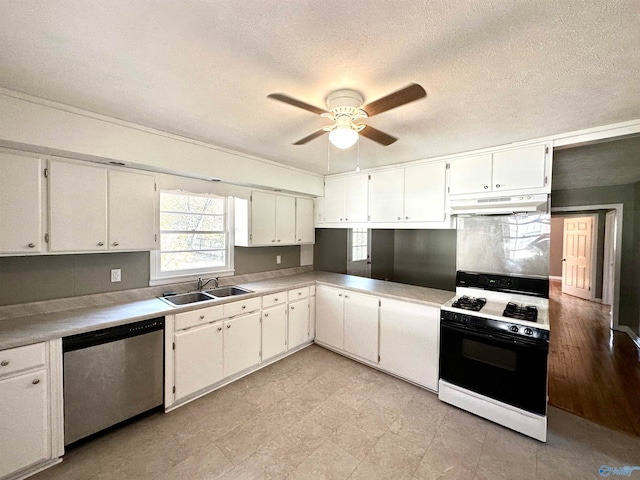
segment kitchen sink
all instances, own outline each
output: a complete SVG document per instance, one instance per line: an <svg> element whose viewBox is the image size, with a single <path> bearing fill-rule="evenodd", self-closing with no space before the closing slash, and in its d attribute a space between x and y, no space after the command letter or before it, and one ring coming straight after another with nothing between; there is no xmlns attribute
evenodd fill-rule
<svg viewBox="0 0 640 480"><path fill-rule="evenodd" d="M236 286L227 286L225 287L221 287L204 291L203 293L211 295L215 297L225 297L232 296L241 295L253 292Z"/></svg>
<svg viewBox="0 0 640 480"><path fill-rule="evenodd" d="M201 302L215 300L214 296L211 295L204 292L195 292L191 293L188 293L169 296L160 298L171 305L176 306L184 305Z"/></svg>

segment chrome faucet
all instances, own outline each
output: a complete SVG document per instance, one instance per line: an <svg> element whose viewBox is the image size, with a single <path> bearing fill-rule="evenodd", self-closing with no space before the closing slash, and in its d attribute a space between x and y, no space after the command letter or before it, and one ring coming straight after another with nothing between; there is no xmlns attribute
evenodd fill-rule
<svg viewBox="0 0 640 480"><path fill-rule="evenodd" d="M214 282L214 288L218 288L219 284L219 277L212 277L203 283L202 278L198 278L198 281L196 290L200 291L201 290L208 284L212 281Z"/></svg>

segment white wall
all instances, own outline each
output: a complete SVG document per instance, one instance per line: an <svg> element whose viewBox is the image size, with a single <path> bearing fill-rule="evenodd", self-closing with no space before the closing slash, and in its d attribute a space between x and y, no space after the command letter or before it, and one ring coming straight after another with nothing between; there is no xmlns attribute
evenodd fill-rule
<svg viewBox="0 0 640 480"><path fill-rule="evenodd" d="M285 166L266 160L117 120L2 89L0 93L0 146L87 160L108 161L119 161L135 167L161 172L205 178L217 177L231 183L267 187L318 196L323 194L323 177L317 174Z"/></svg>

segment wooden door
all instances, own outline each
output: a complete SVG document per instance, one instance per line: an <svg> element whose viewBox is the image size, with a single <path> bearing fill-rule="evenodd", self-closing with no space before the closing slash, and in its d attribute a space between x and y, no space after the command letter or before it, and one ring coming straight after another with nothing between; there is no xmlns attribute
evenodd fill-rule
<svg viewBox="0 0 640 480"><path fill-rule="evenodd" d="M49 218L50 250L57 252L107 251L107 170L101 166L86 165L56 160L50 162L49 183Z"/></svg>
<svg viewBox="0 0 640 480"><path fill-rule="evenodd" d="M262 359L265 360L275 356L286 351L287 345L287 308L286 304L282 304L263 310L262 315Z"/></svg>
<svg viewBox="0 0 640 480"><path fill-rule="evenodd" d="M298 197L296 200L296 217L295 221L296 229L296 243L301 244L305 244L314 243L315 239L314 218L314 199Z"/></svg>
<svg viewBox="0 0 640 480"><path fill-rule="evenodd" d="M261 311L224 321L224 376L227 377L260 363L261 335L260 322Z"/></svg>
<svg viewBox="0 0 640 480"><path fill-rule="evenodd" d="M446 214L445 206L446 190L446 163L440 162L404 168L404 221L417 222L444 221Z"/></svg>
<svg viewBox="0 0 640 480"><path fill-rule="evenodd" d="M309 300L307 299L289 303L288 320L288 349L292 349L308 341L309 333Z"/></svg>
<svg viewBox="0 0 640 480"><path fill-rule="evenodd" d="M562 292L575 296L590 300L591 278L592 244L593 216L588 217L572 217L564 219L563 247Z"/></svg>
<svg viewBox="0 0 640 480"><path fill-rule="evenodd" d="M223 345L222 322L217 322L177 332L174 337L175 345L174 361L175 381L175 399L178 400L214 384L223 379Z"/></svg>
<svg viewBox="0 0 640 480"><path fill-rule="evenodd" d="M282 244L290 245L296 243L296 229L296 201L295 197L277 195L275 196L276 202L275 218L276 224L276 244L284 245Z"/></svg>
<svg viewBox="0 0 640 480"><path fill-rule="evenodd" d="M379 299L370 295L359 294L349 291L344 291L344 350L359 357L374 363L378 363L379 318Z"/></svg>
<svg viewBox="0 0 640 480"><path fill-rule="evenodd" d="M0 164L3 168L0 180L0 253L33 253L42 251L42 171L41 160L37 158L0 153Z"/></svg>
<svg viewBox="0 0 640 480"><path fill-rule="evenodd" d="M388 170L370 173L369 192L369 213L371 222L400 222L404 220L404 198L405 180L403 167Z"/></svg>
<svg viewBox="0 0 640 480"><path fill-rule="evenodd" d="M250 243L253 245L274 245L276 242L276 196L273 194L254 191L251 198L251 238Z"/></svg>
<svg viewBox="0 0 640 480"><path fill-rule="evenodd" d="M15 377L0 381L0 423L2 430L0 437L0 477L4 477L16 471L43 460L50 458L48 400L48 391L47 372L45 368L33 372L23 374Z"/></svg>
<svg viewBox="0 0 640 480"><path fill-rule="evenodd" d="M108 175L108 214L109 250L151 250L156 247L155 234L155 208L156 202L155 177L149 174L116 170L109 170Z"/></svg>
<svg viewBox="0 0 640 480"><path fill-rule="evenodd" d="M450 163L450 183L449 192L451 195L487 192L492 192L492 155L490 154L452 160Z"/></svg>
<svg viewBox="0 0 640 480"><path fill-rule="evenodd" d="M341 290L325 286L316 286L316 340L320 342L336 348L342 350L344 345L343 318L343 306L344 298Z"/></svg>

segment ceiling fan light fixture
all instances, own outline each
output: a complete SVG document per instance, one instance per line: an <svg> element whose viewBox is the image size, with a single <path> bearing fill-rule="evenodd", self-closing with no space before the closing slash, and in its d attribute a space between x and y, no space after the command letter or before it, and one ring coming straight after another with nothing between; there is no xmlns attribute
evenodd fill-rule
<svg viewBox="0 0 640 480"><path fill-rule="evenodd" d="M329 133L329 140L336 148L343 149L348 149L356 143L358 139L358 133L353 129L349 126L338 126Z"/></svg>

